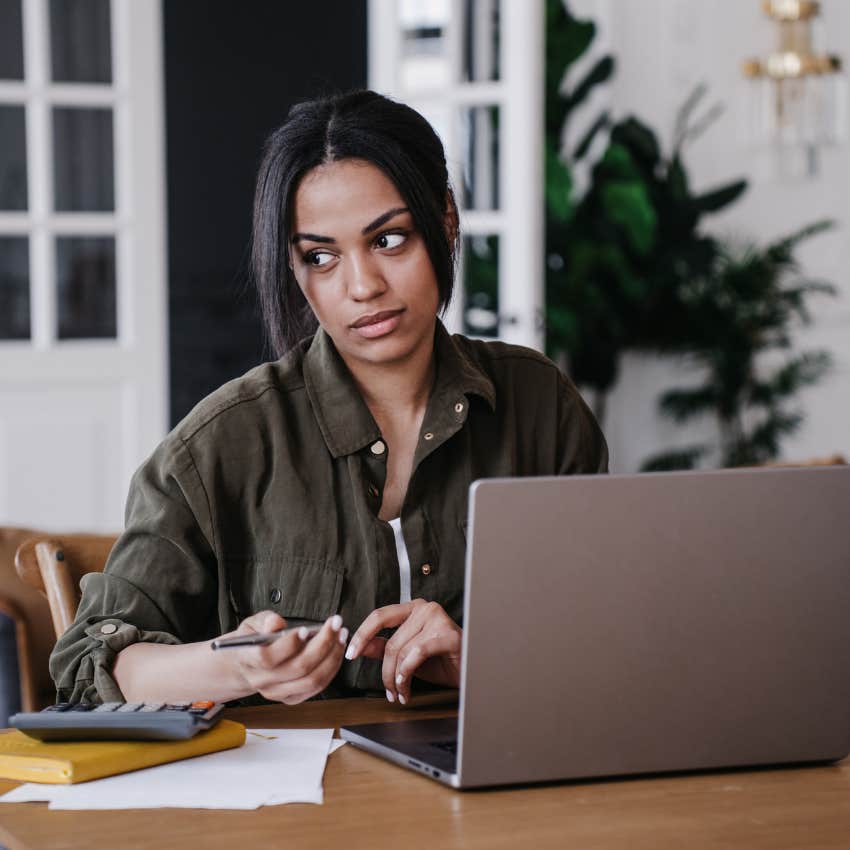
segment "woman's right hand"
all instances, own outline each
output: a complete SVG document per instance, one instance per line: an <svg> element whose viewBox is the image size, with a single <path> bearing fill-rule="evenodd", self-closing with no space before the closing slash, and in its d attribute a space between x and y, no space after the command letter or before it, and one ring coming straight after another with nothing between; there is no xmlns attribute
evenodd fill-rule
<svg viewBox="0 0 850 850"><path fill-rule="evenodd" d="M348 629L342 627L342 621L338 614L325 621L319 633L311 638L307 637L305 629L295 629L266 645L226 650L227 657L232 660L235 674L244 681L245 689L250 693L258 693L267 699L288 704L300 703L324 690L333 679L341 665L348 636ZM287 628L286 621L275 612L262 611L245 619L230 636L277 631Z"/></svg>

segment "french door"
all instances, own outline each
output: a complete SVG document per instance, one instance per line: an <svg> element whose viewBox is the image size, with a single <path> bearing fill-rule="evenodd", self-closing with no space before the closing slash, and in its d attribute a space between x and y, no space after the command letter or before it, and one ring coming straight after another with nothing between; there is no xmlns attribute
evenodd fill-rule
<svg viewBox="0 0 850 850"><path fill-rule="evenodd" d="M0 0L0 524L22 524L56 530L120 530L129 477L167 429L167 374L164 141L161 8L159 0Z"/></svg>

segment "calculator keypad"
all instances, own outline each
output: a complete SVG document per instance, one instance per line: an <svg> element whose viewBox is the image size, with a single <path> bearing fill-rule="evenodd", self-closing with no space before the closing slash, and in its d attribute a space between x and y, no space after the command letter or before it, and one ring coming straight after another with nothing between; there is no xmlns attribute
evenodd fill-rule
<svg viewBox="0 0 850 850"><path fill-rule="evenodd" d="M142 739L155 740L187 738L216 724L225 705L209 700L166 702L159 701L139 702L108 702L98 705L87 703L57 703L38 712L14 714L9 721L11 725L30 735L46 740Z"/></svg>

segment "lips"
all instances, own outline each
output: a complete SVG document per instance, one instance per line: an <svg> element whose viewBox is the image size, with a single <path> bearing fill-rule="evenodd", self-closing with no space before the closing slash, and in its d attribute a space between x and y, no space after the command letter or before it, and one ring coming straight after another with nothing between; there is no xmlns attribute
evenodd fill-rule
<svg viewBox="0 0 850 850"><path fill-rule="evenodd" d="M351 332L364 341L370 341L382 339L393 334L399 327L402 321L403 309L381 311L360 317L351 327Z"/></svg>
<svg viewBox="0 0 850 850"><path fill-rule="evenodd" d="M380 323L398 315L402 312L401 308L396 310L389 310L363 316L350 326L357 329Z"/></svg>

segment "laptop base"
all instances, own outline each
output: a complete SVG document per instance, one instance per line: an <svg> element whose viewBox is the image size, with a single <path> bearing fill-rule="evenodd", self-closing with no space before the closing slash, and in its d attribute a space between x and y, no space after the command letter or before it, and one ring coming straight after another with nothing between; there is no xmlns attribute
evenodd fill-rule
<svg viewBox="0 0 850 850"><path fill-rule="evenodd" d="M451 718L402 720L386 723L362 724L340 728L340 734L342 738L363 749L378 756L455 788L459 787L456 752L450 751L450 745L457 743L458 724L456 716Z"/></svg>

